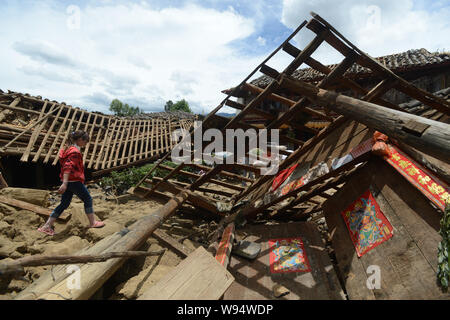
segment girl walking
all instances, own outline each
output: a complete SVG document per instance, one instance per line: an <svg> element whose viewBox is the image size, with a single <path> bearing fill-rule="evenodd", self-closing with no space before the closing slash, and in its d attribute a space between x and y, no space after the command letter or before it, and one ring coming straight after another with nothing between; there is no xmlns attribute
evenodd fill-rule
<svg viewBox="0 0 450 320"><path fill-rule="evenodd" d="M60 180L61 178L62 183L58 191L62 196L61 203L55 208L47 221L42 227L38 228L39 231L53 236L55 233L53 227L55 221L70 204L74 194L78 196L84 203L85 213L86 213L90 223L89 227L94 228L99 228L104 226L103 222L95 220L93 208L92 199L88 190L84 184L85 178L84 174L83 157L80 149L86 145L89 140L88 134L81 130L72 132L69 136L69 147L65 149L61 149L59 153L59 159L61 167Z"/></svg>

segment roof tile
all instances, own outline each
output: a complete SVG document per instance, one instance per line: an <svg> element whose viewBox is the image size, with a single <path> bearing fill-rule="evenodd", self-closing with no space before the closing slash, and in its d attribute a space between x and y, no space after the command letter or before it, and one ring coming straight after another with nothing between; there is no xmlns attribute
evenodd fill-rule
<svg viewBox="0 0 450 320"><path fill-rule="evenodd" d="M376 58L381 63L393 71L401 71L437 64L450 63L450 53L431 53L423 48L421 49L415 49L396 54L393 54ZM325 75L311 68L305 68L294 71L293 77L297 79L310 82L321 80ZM373 72L370 69L354 64L344 75L354 77L367 75ZM262 87L266 86L271 82L271 78L265 75L252 81L252 84ZM338 64L333 64L328 66L329 68L334 69Z"/></svg>

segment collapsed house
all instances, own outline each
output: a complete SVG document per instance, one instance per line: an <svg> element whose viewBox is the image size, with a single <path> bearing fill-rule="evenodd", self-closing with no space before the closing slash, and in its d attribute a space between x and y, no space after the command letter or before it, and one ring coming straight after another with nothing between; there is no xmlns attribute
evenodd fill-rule
<svg viewBox="0 0 450 320"><path fill-rule="evenodd" d="M121 169L155 160L173 147L171 133L178 129L189 130L195 116L180 112L168 113L143 114L129 118L106 115L95 112L91 112L58 102L9 91L9 93L0 92L0 132L1 136L0 145L0 154L4 163L3 174L12 186L20 181L17 172L11 172L6 168L19 167L21 163L37 164L31 168L22 166L25 171L34 171L36 176L36 185L44 185L46 165L55 166L58 162L58 153L60 146L64 145L70 132L78 130L84 130L90 135L90 141L86 147L87 151L84 158L85 166L89 173L96 177L112 171Z"/></svg>
<svg viewBox="0 0 450 320"><path fill-rule="evenodd" d="M257 154L260 163L218 163L211 165L188 160L173 168L163 164L170 154L164 155L140 182L130 191L143 199L162 199L164 206L86 250L91 254L136 250L167 219L187 205L221 220L208 250L200 247L142 295L140 299L384 299L449 299L436 283L440 222L449 201L450 115L449 88L442 88L435 95L409 82L395 70L362 52L320 16L312 13L313 19L302 23L281 45L235 88L226 91L228 96L203 120L203 126L189 129L194 136L199 129L218 128L223 132L227 129L280 129L280 144L269 146L281 155L275 159L270 153ZM82 290L69 289L64 283L68 276L62 267L47 273L18 295L16 299L86 299L92 296L126 260L122 257L95 264L82 264ZM326 66L310 56L324 43L344 56L342 62L333 66ZM281 50L292 56L292 61L281 73L269 66L270 59ZM315 37L302 51L289 42L300 32L314 32ZM308 82L294 76L304 63L320 77ZM376 75L361 84L347 71L359 68ZM278 160L279 170L276 175L261 175L261 167ZM226 106L240 111L232 118L221 117L216 113ZM259 72L263 73L266 84L259 86L248 81ZM324 242L316 222L324 219L328 232ZM325 123L322 129L307 124L315 120ZM409 96L408 102L398 103L394 97ZM195 160L195 149L192 145L188 159ZM162 177L154 176L155 169L167 173ZM264 108L273 102L277 102L277 108ZM252 150L246 148L246 156L252 156ZM444 57L442 61L448 69L448 59Z"/></svg>
<svg viewBox="0 0 450 320"><path fill-rule="evenodd" d="M450 53L431 53L422 48L375 58L380 63L417 87L428 92L434 93L450 86ZM370 69L354 63L345 73L346 77L352 80L364 89L369 90L377 84L382 78ZM292 75L294 79L316 84L324 78L326 75L313 68L302 68L295 71ZM390 89L382 97L388 101L397 104L408 102L410 97L394 89ZM286 112L288 106L277 101L265 100L260 107L263 111ZM313 129L321 129L325 127L329 124L326 119L312 115L312 119L306 122L305 126L313 130L308 131L314 133ZM338 82L330 85L330 89L350 96L358 96L358 92L354 95L354 91ZM264 89L272 81L269 76L263 75L250 82L250 84ZM246 101L253 96L248 96L249 92L241 91L239 99ZM337 65L326 65L330 70L334 69ZM230 89L222 91L225 93L231 93ZM292 101L295 97L290 97ZM264 117L259 119L264 121Z"/></svg>

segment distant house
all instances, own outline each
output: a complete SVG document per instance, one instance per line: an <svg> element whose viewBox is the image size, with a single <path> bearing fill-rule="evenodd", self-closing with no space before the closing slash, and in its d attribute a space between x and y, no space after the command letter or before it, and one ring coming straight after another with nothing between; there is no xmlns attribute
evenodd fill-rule
<svg viewBox="0 0 450 320"><path fill-rule="evenodd" d="M450 52L442 53L432 53L422 48L375 58L381 63L406 80L411 82L419 88L429 92L435 92L445 88L450 87ZM345 76L355 81L365 88L371 88L382 79L369 69L355 64L345 73ZM323 79L325 75L311 68L297 69L293 74L293 77L299 80L315 83ZM409 100L404 94L391 90L383 97L396 104L406 102ZM251 83L262 88L266 87L272 80L269 76L262 76ZM338 64L328 65L329 68L334 69ZM340 91L338 86L335 90Z"/></svg>
<svg viewBox="0 0 450 320"><path fill-rule="evenodd" d="M446 88L450 86L450 52L440 53L438 52L432 53L422 48L375 58L377 60L398 75L425 91L433 93ZM382 80L377 74L373 73L370 69L354 64L345 74L346 77L356 82L362 87L366 89L372 88ZM317 83L326 76L313 68L303 68L295 71L292 76L297 79L311 83ZM269 100L265 100L259 108L267 112L274 114L281 112L287 111L288 106ZM398 104L406 102L411 99L397 90L391 89L382 98L393 103ZM315 130L321 129L327 126L329 122L313 118L304 125ZM273 80L269 76L263 75L250 83L261 88L265 88ZM336 84L337 85L329 89L351 96L358 97L358 94ZM256 124L264 122L266 120L255 115L245 117L247 122ZM245 104L256 96L243 93L239 99L240 103ZM337 64L327 66L331 69L335 68ZM297 101L297 97L287 97ZM224 94L230 92L229 90L223 90Z"/></svg>

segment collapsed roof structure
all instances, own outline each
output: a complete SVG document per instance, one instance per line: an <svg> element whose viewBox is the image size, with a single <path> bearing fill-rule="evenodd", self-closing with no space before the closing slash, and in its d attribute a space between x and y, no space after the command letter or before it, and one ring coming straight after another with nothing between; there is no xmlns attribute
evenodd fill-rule
<svg viewBox="0 0 450 320"><path fill-rule="evenodd" d="M227 92L227 98L206 117L203 127L259 129L246 121L246 116L253 114L265 119L263 128L276 129L286 125L296 131L306 131L311 137L305 141L280 133L281 143L293 145L295 150L280 164L280 171L296 165L303 168L303 175L312 168L325 164L327 170L304 183L302 175L282 186L281 194L272 191L274 176L262 175L240 190L221 181L218 176L235 174L236 165L218 164L208 169L191 163L184 163L175 168L158 167L169 171L164 178L151 179L151 173L136 186L134 193L146 197L168 191L175 195L184 190L188 191L188 201L197 206L217 214L215 199L202 197L197 191L213 194L217 192L210 186L217 184L230 188L232 208L228 213L233 217L244 217L249 220L259 216L288 221L305 221L312 213L323 212L327 221L335 231L332 244L343 273L357 272L358 281L346 278L343 284L351 298L393 298L442 297L436 286L428 295L421 290L412 292L406 282L423 277L424 282L430 281L436 269L436 254L432 261L429 256L436 251L438 239L436 225L448 199L449 146L450 137L449 124L450 104L444 91L434 95L411 84L389 68L391 59L383 64L361 51L318 15L313 14L313 19L305 22L240 84ZM369 188L380 203L384 200L383 212L393 220L395 215L402 216L395 228L412 227L412 218L403 216L407 210L417 214L413 206L408 206L412 196L397 201L398 208L392 209L393 195L400 192L395 186L387 192L380 181L403 181L405 173L389 159L381 160L371 154L375 130L388 135L395 153L408 152L409 156L402 153L402 165L414 173L419 167L428 168L419 172L440 186L433 196L423 197L414 200L428 209L428 220L435 220L427 228L430 234L436 235L433 245L424 247L412 229L409 235L402 235L398 232L391 244L399 254L418 254L396 247L395 241L416 241L423 255L402 263L398 268L385 273L393 276L404 268L404 263L429 265L419 274L410 272L408 278L399 280L400 292L390 292L385 287L379 297L369 290L363 294L357 290L367 278L366 271L358 266L363 261L366 266L382 261L377 257L352 258L348 250L352 249L343 221L337 221L340 212ZM323 42L344 56L343 61L331 68L310 57ZM304 27L315 33L315 38L301 51L289 42ZM281 73L267 64L280 49L292 56L292 61ZM364 88L354 80L355 73L374 74L381 80L372 87ZM384 94L391 90L401 92L415 101L399 105L385 99ZM295 76L299 74L298 68L304 64L310 65L311 72L321 76L308 83ZM286 106L285 112L269 113L261 106L268 101L274 101ZM304 125L312 116L329 124L321 130L313 130ZM239 113L231 120L215 115L224 106L235 108ZM171 179L176 174L194 178L194 183L181 185ZM201 177L182 169L193 166L206 171ZM251 83L247 82L258 70L266 76ZM334 92L328 88L351 91L352 97ZM379 249L378 257L393 259L386 251ZM412 195L426 187L417 182L415 191L409 190ZM448 64L449 57L444 55L435 62ZM402 188L413 189L414 184L402 183ZM246 165L240 164L240 169L254 170ZM392 69L397 71L403 67L394 64ZM334 165L342 159L341 165ZM207 182L208 188L201 187Z"/></svg>
<svg viewBox="0 0 450 320"><path fill-rule="evenodd" d="M163 208L136 222L124 232L118 233L92 248L89 252L109 252L113 250L133 250L168 217L187 204L221 218L216 240L209 248L221 265L230 269L222 274L202 252L196 252L197 259L191 258L163 280L164 284L152 289L143 296L147 299L191 298L260 299L273 298L272 289L281 285L291 293L286 299L344 299L384 299L448 299L449 295L442 292L436 284L439 221L449 200L450 137L448 89L433 94L417 87L400 76L394 66L375 60L355 46L319 15L312 13L312 19L305 21L271 54L236 87L227 91L228 95L203 121L203 126L189 129L192 134L209 128L232 129L281 129L279 146L271 146L283 156L277 175L260 175L260 166L245 163L208 165L187 161L172 169L163 163L171 154L166 153L132 191L143 198L157 197L167 202ZM124 259L116 259L110 263L83 266L83 289L80 293L69 289L63 284L65 278L61 269L53 281L47 276L20 294L18 298L49 298L49 291L70 299L82 299L91 296L121 264ZM261 243L263 249L256 260L230 258L234 229L243 228L252 240ZM334 269L316 228L308 220L312 217L324 217L330 231L330 242L337 263ZM323 44L345 56L339 64L330 67L313 58L312 54ZM195 290L195 296L187 296L186 286L174 284L172 280L194 282L200 272L210 281ZM281 72L269 66L270 59L281 50L292 56L291 62ZM352 70L364 70L364 74L375 74L379 82L369 88L361 86L352 75ZM314 39L301 51L290 42L299 31L315 33ZM388 100L383 96L392 89L410 97L411 102L400 104ZM308 83L297 76L303 64L309 65L311 74L321 75ZM216 115L225 105L240 111L233 118L227 118ZM275 225L246 226L251 220L279 220ZM321 130L305 125L312 119L323 121L327 125ZM373 265L381 272L381 278L369 285ZM247 82L258 72L264 73L264 84ZM265 120L257 126L246 120L251 114ZM268 103L275 103L283 108L267 110L262 106ZM152 174L155 170L167 173L162 178ZM195 159L195 149L192 145L189 161ZM254 173L248 176L239 174L239 170ZM100 168L107 158L94 163ZM231 183L223 178L239 181L240 185ZM111 120L114 127L121 120ZM252 151L246 145L246 155ZM296 132L293 137L287 130Z"/></svg>
<svg viewBox="0 0 450 320"><path fill-rule="evenodd" d="M404 79L413 80L417 77L417 73L424 71L428 73L433 70L440 69L439 73L450 67L450 53L431 53L423 48L421 49L409 50L405 52L378 57L375 60L397 74L401 75ZM359 81L370 78L372 79L377 77L377 74L371 69L354 63L345 73L346 77L350 78L355 81ZM295 71L291 76L295 79L307 82L317 82L323 79L326 75L319 71L311 67L309 68L302 68ZM262 88L266 87L270 83L271 78L263 75L250 83ZM337 67L337 64L327 65L328 68L333 69Z"/></svg>
<svg viewBox="0 0 450 320"><path fill-rule="evenodd" d="M193 123L194 116L179 112L173 113L143 114L129 118L106 115L95 112L91 112L53 101L11 91L7 93L0 92L0 132L1 136L0 145L0 155L5 156L20 156L20 162L36 162L40 161L54 165L58 164L58 151L61 145L64 145L70 132L80 129L86 131L90 137L84 158L86 168L94 170L94 177L112 171L152 161L168 151L173 147L171 133L180 128L188 130Z"/></svg>
<svg viewBox="0 0 450 320"><path fill-rule="evenodd" d="M348 127L349 118L355 119L369 127L386 133L391 137L410 145L445 162L448 158L448 146L445 142L447 126L441 122L430 122L424 117L418 118L402 111L406 109L381 98L389 90L394 89L404 93L437 111L430 115L435 120L445 120L449 112L450 105L448 101L418 88L398 76L386 67L359 50L324 20L315 14L313 19L307 23L305 22L276 50L251 73L240 85L235 88L221 104L206 117L203 126L210 127L209 121L222 123L216 128L252 128L251 124L243 123L242 119L248 114L257 114L267 119L266 129L278 128L286 124L298 130L308 130L294 121L295 117L312 115L328 121L329 125L324 130L316 131L314 136L305 142L280 134L280 141L295 145L295 151L281 165L281 170L298 161L303 155L312 154L311 150L320 142L330 135L339 135L338 129ZM361 65L384 77L375 87L369 90L362 88L352 80L345 76L346 71L356 64ZM310 56L324 41L345 56L344 60L332 70ZM296 80L291 76L304 62L319 72L327 75L315 86ZM266 64L281 48L295 58L281 74ZM318 34L302 52L289 42L304 26ZM230 165L222 164L210 169L204 176L198 178L188 189L195 190L218 174L226 174L232 169ZM278 101L289 106L288 111L274 115L259 109L264 100ZM324 90L335 83L339 83L359 94L359 99L354 99ZM273 80L263 89L245 82L259 70ZM263 176L248 187L237 195L232 200L238 202L264 183L270 180L270 176ZM180 165L167 176L155 184L156 186L144 193L147 197L161 185L167 185L167 181L176 173L184 174L183 167L193 165L189 163ZM224 105L241 110L235 117L228 119L215 115ZM433 125L443 129L441 137L438 132L426 143L422 142L427 139L426 130L419 132L415 126L419 126L431 132ZM232 95L241 99L243 92L254 94L245 105L231 99ZM325 113L312 109L312 104L325 107L330 110ZM135 191L144 190L147 177L136 187ZM371 113L384 112L382 118ZM285 97L286 96L299 97L296 101Z"/></svg>

